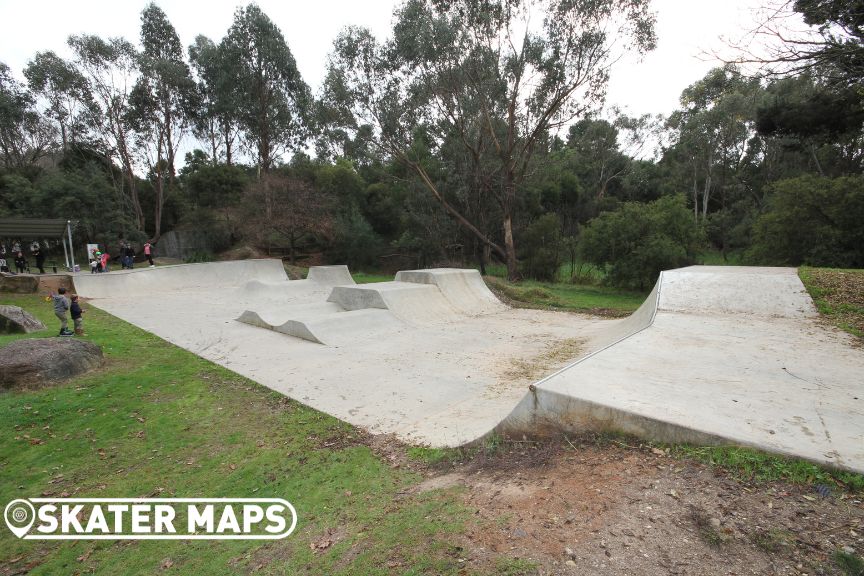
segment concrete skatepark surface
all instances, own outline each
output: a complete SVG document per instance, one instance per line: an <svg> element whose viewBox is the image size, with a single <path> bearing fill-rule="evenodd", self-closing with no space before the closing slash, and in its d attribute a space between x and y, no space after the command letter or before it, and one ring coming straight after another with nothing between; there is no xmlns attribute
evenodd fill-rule
<svg viewBox="0 0 864 576"><path fill-rule="evenodd" d="M547 431L620 430L660 441L743 444L864 473L864 352L852 345L852 337L821 324L812 303L793 268L693 267L664 272L643 306L627 319L607 320L570 313L508 308L493 297L476 271L445 269L400 272L392 282L355 285L345 266L312 268L306 280L289 281L278 260L243 261L172 266L75 277L76 291L97 306L167 340L315 408L376 433L394 433L407 442L451 447L475 441L495 430L518 435Z"/></svg>

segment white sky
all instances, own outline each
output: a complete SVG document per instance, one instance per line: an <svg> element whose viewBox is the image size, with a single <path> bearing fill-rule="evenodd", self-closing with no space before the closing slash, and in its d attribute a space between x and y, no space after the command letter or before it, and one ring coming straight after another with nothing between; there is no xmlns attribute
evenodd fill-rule
<svg viewBox="0 0 864 576"><path fill-rule="evenodd" d="M753 12L764 0L654 0L653 7L657 14L658 47L639 64L632 59L620 61L612 71L607 104L620 106L631 114L656 113L668 114L676 108L681 91L719 63L699 59L700 52L724 47L719 37L740 37L753 23ZM29 0L0 0L0 57L22 81L22 70L37 51L53 50L62 56L69 56L65 41L70 34L88 33L103 36L123 36L137 44L139 36L140 13L148 0ZM380 39L389 33L394 0L322 0L302 1L258 0L258 5L282 30L305 81L316 91L323 77L326 56L339 30L348 23L369 27ZM199 33L217 41L224 35L231 23L235 7L243 3L236 0L181 1L177 0L156 0L179 33L183 45L188 46Z"/></svg>

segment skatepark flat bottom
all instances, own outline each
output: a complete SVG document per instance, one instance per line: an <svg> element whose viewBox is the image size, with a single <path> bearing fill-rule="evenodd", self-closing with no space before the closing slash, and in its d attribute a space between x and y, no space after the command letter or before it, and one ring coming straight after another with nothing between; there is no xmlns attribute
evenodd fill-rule
<svg viewBox="0 0 864 576"><path fill-rule="evenodd" d="M331 268L302 281L288 281L279 261L261 260L166 267L75 278L77 291L99 307L165 339L310 406L376 433L394 433L410 443L455 447L478 439L494 430L527 435L544 430L617 429L657 440L744 444L864 472L864 354L847 335L823 326L793 269L695 267L665 272L641 309L625 320L608 320L570 313L508 308L491 299L475 271L407 271L375 292L374 284L354 287L346 271ZM320 331L316 342L279 330L280 325Z"/></svg>

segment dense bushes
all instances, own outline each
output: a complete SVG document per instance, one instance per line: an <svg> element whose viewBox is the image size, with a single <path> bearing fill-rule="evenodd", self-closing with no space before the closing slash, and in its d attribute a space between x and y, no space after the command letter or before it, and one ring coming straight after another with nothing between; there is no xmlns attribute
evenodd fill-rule
<svg viewBox="0 0 864 576"><path fill-rule="evenodd" d="M525 276L540 280L556 281L561 262L563 249L560 217L555 213L547 213L535 220L526 228L521 237L520 247L522 260L522 272Z"/></svg>
<svg viewBox="0 0 864 576"><path fill-rule="evenodd" d="M583 260L605 268L607 272L607 280L611 285L645 290L655 281L660 271L692 264L702 243L702 234L695 224L692 213L687 209L683 196L668 196L647 204L631 202L624 203L617 211L604 213L594 219L584 228L580 242L580 252Z"/></svg>
<svg viewBox="0 0 864 576"><path fill-rule="evenodd" d="M770 186L770 210L758 218L755 226L753 246L747 256L751 263L783 265L807 265L851 268L864 267L864 177L858 176L831 179L808 175L780 181Z"/></svg>

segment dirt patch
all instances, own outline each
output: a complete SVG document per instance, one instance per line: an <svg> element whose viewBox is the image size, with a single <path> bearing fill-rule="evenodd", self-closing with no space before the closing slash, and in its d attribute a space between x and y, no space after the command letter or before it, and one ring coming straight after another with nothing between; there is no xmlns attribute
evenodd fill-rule
<svg viewBox="0 0 864 576"><path fill-rule="evenodd" d="M522 443L477 462L466 463L419 485L424 490L464 485L464 503L476 512L463 542L466 567L480 571L501 571L503 566L534 566L526 574L842 574L832 559L837 549L858 554L864 549L864 507L860 497L822 487L821 494L808 487L776 483L753 485L728 477L706 466L653 453L647 448L631 448L609 444L601 446L573 441L560 445Z"/></svg>
<svg viewBox="0 0 864 576"><path fill-rule="evenodd" d="M585 343L583 339L570 338L550 342L546 344L546 348L541 353L529 358L512 359L503 376L504 379L510 382L515 381L533 381L554 369L579 356Z"/></svg>
<svg viewBox="0 0 864 576"><path fill-rule="evenodd" d="M864 271L848 271L821 269L810 269L806 272L810 278L811 287L817 290L816 298L822 306L823 312L827 312L832 322L843 327L852 328L860 334L864 334ZM823 310L827 306L829 310Z"/></svg>

